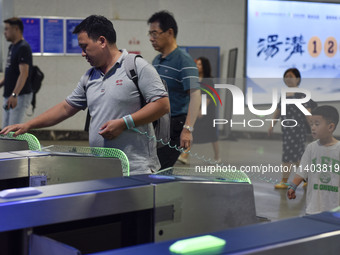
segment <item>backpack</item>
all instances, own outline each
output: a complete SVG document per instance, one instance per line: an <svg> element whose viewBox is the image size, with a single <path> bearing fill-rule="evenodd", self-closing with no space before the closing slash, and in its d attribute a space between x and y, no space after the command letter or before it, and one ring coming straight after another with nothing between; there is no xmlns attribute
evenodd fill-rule
<svg viewBox="0 0 340 255"><path fill-rule="evenodd" d="M154 121L153 124L156 139L159 141L161 138L163 142L159 142L157 144L157 148L161 148L165 145L162 143L168 143L170 140L170 128L171 116L170 112L161 117L160 119ZM125 64L125 70L127 74L128 78L132 80L136 86L141 98L141 103L142 107L147 104L139 88L138 81L138 77L135 60L139 57L142 58L142 56L141 55L133 54L129 54L124 58ZM168 90L167 85L165 80L162 79L162 82L166 90L167 92Z"/></svg>
<svg viewBox="0 0 340 255"><path fill-rule="evenodd" d="M33 94L32 101L31 100L32 110L32 114L27 114L28 116L32 116L36 107L36 95L39 91L41 87L43 79L44 79L44 74L40 69L39 67L34 65L33 67L32 65L31 78L31 86Z"/></svg>

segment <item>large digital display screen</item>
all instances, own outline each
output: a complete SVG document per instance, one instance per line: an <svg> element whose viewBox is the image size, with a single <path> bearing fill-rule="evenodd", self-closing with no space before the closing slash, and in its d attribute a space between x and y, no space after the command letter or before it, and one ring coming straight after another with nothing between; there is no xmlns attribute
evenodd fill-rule
<svg viewBox="0 0 340 255"><path fill-rule="evenodd" d="M300 71L302 77L300 87L309 90L312 94L312 99L316 101L335 101L340 100L340 4L334 3L328 3L297 1L265 0L247 0L247 24L246 57L246 92L251 87L255 103L271 103L273 88L280 88L285 86L282 78L286 69L294 67Z"/></svg>

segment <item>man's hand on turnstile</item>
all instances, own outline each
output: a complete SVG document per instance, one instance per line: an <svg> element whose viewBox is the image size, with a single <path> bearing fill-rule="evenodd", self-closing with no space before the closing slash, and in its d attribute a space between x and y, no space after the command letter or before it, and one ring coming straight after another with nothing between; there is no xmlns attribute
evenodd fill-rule
<svg viewBox="0 0 340 255"><path fill-rule="evenodd" d="M27 133L29 129L29 126L25 123L21 124L16 124L8 126L2 129L0 132L1 135L6 135L10 132L16 132L13 135L13 137L15 137L21 134Z"/></svg>

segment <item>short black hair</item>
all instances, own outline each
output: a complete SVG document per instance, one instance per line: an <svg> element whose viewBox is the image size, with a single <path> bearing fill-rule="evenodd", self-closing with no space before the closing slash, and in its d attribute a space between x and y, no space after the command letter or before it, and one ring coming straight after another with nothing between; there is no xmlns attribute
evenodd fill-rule
<svg viewBox="0 0 340 255"><path fill-rule="evenodd" d="M103 16L97 15L91 15L83 20L80 24L76 26L73 32L73 34L78 34L82 32L86 32L89 38L90 38L95 41L96 40L101 36L104 36L107 40L108 42L112 44L116 43L116 32L113 26L112 22Z"/></svg>
<svg viewBox="0 0 340 255"><path fill-rule="evenodd" d="M312 115L319 115L323 117L324 119L330 123L333 123L335 126L334 130L335 130L339 121L339 114L336 108L332 106L326 105L322 105L324 106L319 106L312 110Z"/></svg>
<svg viewBox="0 0 340 255"><path fill-rule="evenodd" d="M173 14L165 10L164 10L153 14L149 19L148 22L148 24L156 22L159 22L159 25L162 31L164 32L172 28L174 32L174 36L175 38L177 37L178 29L177 24L174 18Z"/></svg>
<svg viewBox="0 0 340 255"><path fill-rule="evenodd" d="M288 72L292 72L293 73L295 77L300 79L297 85L299 85L301 82L301 76L300 71L296 68L291 68L287 69L284 73L283 78L285 77Z"/></svg>
<svg viewBox="0 0 340 255"><path fill-rule="evenodd" d="M17 26L21 32L22 34L24 29L23 23L21 19L17 17L14 17L4 20L4 23L6 23L12 26Z"/></svg>

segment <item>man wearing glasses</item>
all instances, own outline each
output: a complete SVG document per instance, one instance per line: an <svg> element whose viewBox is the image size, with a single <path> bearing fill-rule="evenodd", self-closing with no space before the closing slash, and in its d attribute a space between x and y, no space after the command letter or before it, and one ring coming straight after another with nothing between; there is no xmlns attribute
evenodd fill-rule
<svg viewBox="0 0 340 255"><path fill-rule="evenodd" d="M166 11L161 11L152 15L148 21L149 27L149 39L154 49L161 53L155 57L152 63L158 72L162 79L166 81L168 86L171 112L171 144L185 149L190 148L193 139L192 134L194 126L200 105L200 93L198 79L198 71L195 63L189 55L178 47L176 40L178 30L176 22L172 14ZM168 146L162 146L157 152L161 165L161 170L173 166L181 152Z"/></svg>

